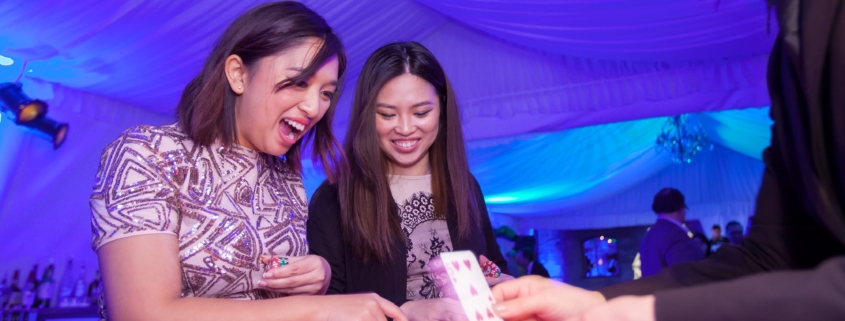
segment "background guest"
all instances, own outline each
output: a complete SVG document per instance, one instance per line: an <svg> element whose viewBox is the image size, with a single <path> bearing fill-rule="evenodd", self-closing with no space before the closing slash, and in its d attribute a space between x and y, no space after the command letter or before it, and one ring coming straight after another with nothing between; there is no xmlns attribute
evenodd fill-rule
<svg viewBox="0 0 845 321"><path fill-rule="evenodd" d="M698 233L698 232L693 234L693 239L700 249L705 253L705 257L709 257L711 253L710 247L711 245L710 243L706 237L707 236L702 233Z"/></svg>
<svg viewBox="0 0 845 321"><path fill-rule="evenodd" d="M658 217L657 221L648 231L640 244L640 251L643 277L656 274L663 268L680 263L699 260L705 258L705 252L691 239L689 230L683 225L687 208L683 194L675 188L664 188L656 194L653 201L652 208Z"/></svg>
<svg viewBox="0 0 845 321"><path fill-rule="evenodd" d="M533 249L529 248L522 248L518 253L516 258L517 264L523 268L526 272L526 275L537 275L545 277L549 277L549 274L547 270L543 265L543 264L536 260L535 254Z"/></svg>
<svg viewBox="0 0 845 321"><path fill-rule="evenodd" d="M722 236L722 231L720 225L716 224L713 225L711 230L713 236L709 243L710 243L709 252L713 254L717 250L724 244L728 244L730 243L727 238Z"/></svg>
<svg viewBox="0 0 845 321"><path fill-rule="evenodd" d="M743 244L745 235L744 236L744 231L741 224L735 221L730 221L732 222L727 223L726 228L727 235L731 245L737 246L741 246Z"/></svg>
<svg viewBox="0 0 845 321"><path fill-rule="evenodd" d="M517 242L517 235L509 226L502 226L494 230L494 234L496 237L497 242L502 253L507 262L507 269L510 273L509 274L515 277L525 275L520 271L521 267L516 262L517 252L516 248Z"/></svg>

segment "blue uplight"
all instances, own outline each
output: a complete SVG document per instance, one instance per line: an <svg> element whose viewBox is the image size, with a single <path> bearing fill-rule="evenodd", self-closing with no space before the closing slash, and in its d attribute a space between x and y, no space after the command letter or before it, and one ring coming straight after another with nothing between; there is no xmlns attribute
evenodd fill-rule
<svg viewBox="0 0 845 321"><path fill-rule="evenodd" d="M518 200L518 198L517 197L503 196L498 196L496 197L486 197L485 200L486 203L491 203L495 204L508 203Z"/></svg>

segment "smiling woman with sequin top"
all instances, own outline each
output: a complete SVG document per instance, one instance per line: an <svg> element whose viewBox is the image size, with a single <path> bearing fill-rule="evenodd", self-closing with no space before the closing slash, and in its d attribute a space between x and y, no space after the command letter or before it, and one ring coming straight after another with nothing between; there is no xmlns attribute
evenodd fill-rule
<svg viewBox="0 0 845 321"><path fill-rule="evenodd" d="M386 316L406 320L397 306L373 294L338 296L310 296L326 292L331 271L323 258L308 254L305 228L308 215L306 199L300 174L300 152L304 141L314 140L314 156L332 169L340 155L329 125L337 102L338 81L347 63L341 42L322 17L297 2L281 2L262 5L243 14L228 27L212 51L199 75L185 87L178 109L178 123L162 126L138 126L129 129L104 149L91 201L93 245L98 254L104 282L103 317L114 320L384 320ZM288 258L290 265L268 269L263 265L271 256Z"/></svg>

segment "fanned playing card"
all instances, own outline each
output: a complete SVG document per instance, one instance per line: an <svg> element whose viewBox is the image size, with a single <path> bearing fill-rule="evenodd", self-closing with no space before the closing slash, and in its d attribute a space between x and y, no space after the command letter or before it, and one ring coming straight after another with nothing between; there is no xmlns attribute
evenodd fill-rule
<svg viewBox="0 0 845 321"><path fill-rule="evenodd" d="M470 251L442 252L440 256L442 260L450 281L466 314L469 321L501 321L503 320L493 313L492 306L495 302L495 300L478 263L476 256Z"/></svg>

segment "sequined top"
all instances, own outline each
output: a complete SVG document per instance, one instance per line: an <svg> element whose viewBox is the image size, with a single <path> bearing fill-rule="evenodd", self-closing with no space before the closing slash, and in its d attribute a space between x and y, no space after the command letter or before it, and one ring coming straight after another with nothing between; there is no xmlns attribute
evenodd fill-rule
<svg viewBox="0 0 845 321"><path fill-rule="evenodd" d="M445 297L451 297L451 289L445 269L435 268L441 262L434 259L439 257L440 253L453 251L453 247L446 219L435 219L431 187L431 175L415 176L391 175L389 179L391 194L398 204L398 213L401 218L401 226L407 241L406 261L407 271L406 296L407 300L418 300Z"/></svg>
<svg viewBox="0 0 845 321"><path fill-rule="evenodd" d="M91 197L93 244L95 250L112 241L133 236L155 234L170 234L178 239L182 281L181 297L206 297L240 299L263 299L281 295L256 288L264 270L259 259L261 255L301 256L309 252L306 239L307 201L301 177L290 170L281 159L238 146L224 148L219 143L206 147L197 145L175 124L162 126L139 126L128 129L106 147L101 157L93 193Z"/></svg>

